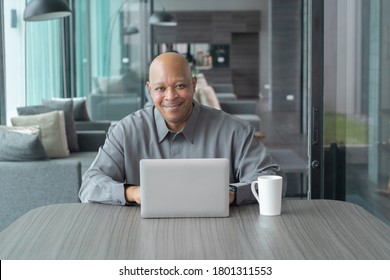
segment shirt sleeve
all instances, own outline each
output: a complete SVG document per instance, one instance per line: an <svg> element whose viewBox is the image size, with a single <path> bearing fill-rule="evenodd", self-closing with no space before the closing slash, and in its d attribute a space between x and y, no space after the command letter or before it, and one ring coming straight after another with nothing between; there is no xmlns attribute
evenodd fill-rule
<svg viewBox="0 0 390 280"><path fill-rule="evenodd" d="M257 202L251 190L251 185L252 181L256 181L259 176L266 175L279 175L284 177L283 193L285 193L286 183L284 174L280 167L270 156L265 146L256 138L254 129L249 125L246 132L241 132L242 137L239 137L240 141L236 142L235 153L235 157L233 160L233 166L237 182L229 184L237 188L235 201L237 205L239 205Z"/></svg>
<svg viewBox="0 0 390 280"><path fill-rule="evenodd" d="M124 171L124 163L123 148L118 140L123 134L119 128L114 126L110 128L104 145L100 148L97 156L87 171L83 174L81 187L79 193L79 197L82 203L94 202L118 205L125 205L126 201L124 191L125 176Z"/></svg>

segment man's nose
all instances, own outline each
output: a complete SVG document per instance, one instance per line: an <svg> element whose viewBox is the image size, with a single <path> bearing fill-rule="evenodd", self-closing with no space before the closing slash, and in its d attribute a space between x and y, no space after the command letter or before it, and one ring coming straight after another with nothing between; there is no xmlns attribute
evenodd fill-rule
<svg viewBox="0 0 390 280"><path fill-rule="evenodd" d="M166 89L165 98L168 99L172 99L176 98L177 94L176 89L173 87L169 87Z"/></svg>

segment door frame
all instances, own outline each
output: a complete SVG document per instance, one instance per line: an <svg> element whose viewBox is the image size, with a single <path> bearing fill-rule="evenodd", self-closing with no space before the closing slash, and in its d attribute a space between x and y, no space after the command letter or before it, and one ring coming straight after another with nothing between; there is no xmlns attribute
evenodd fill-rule
<svg viewBox="0 0 390 280"><path fill-rule="evenodd" d="M324 70L324 63L323 59L324 55L324 0L307 0L309 17L308 28L308 56L309 60L308 65L308 133L309 180L308 185L309 186L308 195L308 199L319 199L324 197L324 163L323 140L323 118Z"/></svg>

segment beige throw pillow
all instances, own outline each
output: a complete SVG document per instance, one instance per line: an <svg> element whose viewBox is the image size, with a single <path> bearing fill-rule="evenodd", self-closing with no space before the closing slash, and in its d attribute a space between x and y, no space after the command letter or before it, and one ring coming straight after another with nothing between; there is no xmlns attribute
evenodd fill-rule
<svg viewBox="0 0 390 280"><path fill-rule="evenodd" d="M46 152L47 156L50 158L56 158L67 157L69 154L69 152L66 135L64 115L63 111L54 111L46 113L33 115L20 116L11 118L11 122L13 126L31 126L36 125L40 127L41 131L42 139L42 143Z"/></svg>
<svg viewBox="0 0 390 280"><path fill-rule="evenodd" d="M217 97L215 92L213 88L214 87L209 86L205 86L203 89L204 93L207 97L209 101L211 107L215 108L220 110L221 109L220 104Z"/></svg>
<svg viewBox="0 0 390 280"><path fill-rule="evenodd" d="M196 85L197 89L202 89L207 86L208 86L208 83L203 73L200 73L196 75L197 80L197 84Z"/></svg>
<svg viewBox="0 0 390 280"><path fill-rule="evenodd" d="M211 86L205 86L207 87L195 89L194 97L193 97L196 102L203 105L217 109L221 109L219 102Z"/></svg>

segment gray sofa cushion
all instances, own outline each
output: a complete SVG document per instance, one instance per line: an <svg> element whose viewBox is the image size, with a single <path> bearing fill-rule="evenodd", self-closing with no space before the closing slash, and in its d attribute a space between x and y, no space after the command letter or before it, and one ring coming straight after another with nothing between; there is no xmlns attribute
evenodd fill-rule
<svg viewBox="0 0 390 280"><path fill-rule="evenodd" d="M73 102L71 99L52 99L48 100L42 100L43 105L39 105L22 107L17 108L18 115L33 115L50 112L56 110L60 110L64 112L66 133L67 140L68 146L70 152L75 152L79 151L79 145L78 147L77 137L74 119Z"/></svg>
<svg viewBox="0 0 390 280"><path fill-rule="evenodd" d="M111 125L111 121L76 121L75 123L77 132L82 131L101 130L105 130L103 131L108 132L109 128ZM81 144L79 139L79 145Z"/></svg>
<svg viewBox="0 0 390 280"><path fill-rule="evenodd" d="M232 83L212 83L211 85L217 93L234 93L234 87Z"/></svg>
<svg viewBox="0 0 390 280"><path fill-rule="evenodd" d="M57 98L59 99L54 99L42 100L42 104L50 107L56 110L60 110L64 111L66 129L68 145L70 152L77 152L79 149L77 138L76 129L74 119L73 100L71 99L67 99Z"/></svg>
<svg viewBox="0 0 390 280"><path fill-rule="evenodd" d="M91 131L93 130L89 131L78 131L77 133L80 145L80 151L84 152L89 151L93 151L97 152L99 148L100 147L104 144L106 136L106 131L102 130L97 130Z"/></svg>
<svg viewBox="0 0 390 280"><path fill-rule="evenodd" d="M38 114L47 113L53 111L54 111L54 109L50 107L41 105L36 105L34 106L18 107L17 110L18 115L22 116L23 115L34 115Z"/></svg>
<svg viewBox="0 0 390 280"><path fill-rule="evenodd" d="M42 160L47 159L47 155L40 139L40 132L39 127L12 127L0 126L0 161L29 161Z"/></svg>
<svg viewBox="0 0 390 280"><path fill-rule="evenodd" d="M73 102L74 120L77 121L88 121L90 120L89 115L87 109L86 102L86 98L82 97L78 97L80 98L72 98Z"/></svg>

